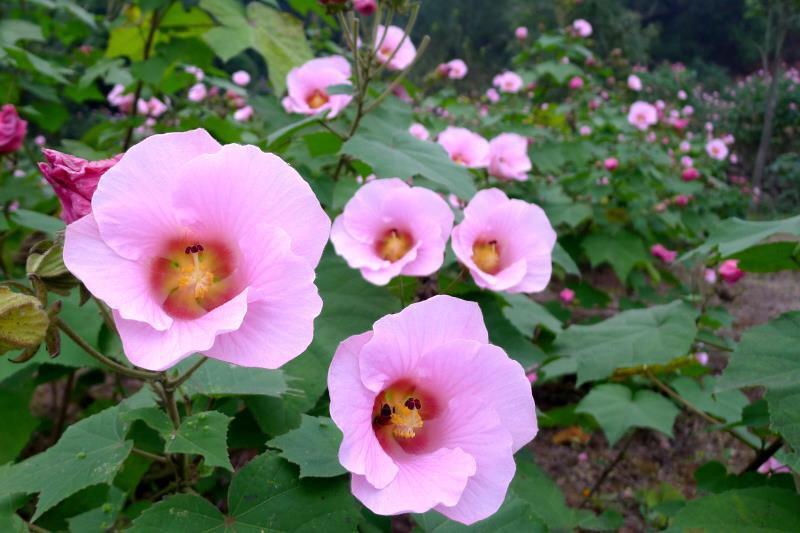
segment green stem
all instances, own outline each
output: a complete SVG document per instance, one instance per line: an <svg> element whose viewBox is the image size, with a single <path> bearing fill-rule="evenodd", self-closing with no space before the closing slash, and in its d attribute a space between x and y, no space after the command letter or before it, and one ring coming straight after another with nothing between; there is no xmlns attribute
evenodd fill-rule
<svg viewBox="0 0 800 533"><path fill-rule="evenodd" d="M173 391L179 387L189 379L190 379L194 372L198 369L209 360L206 356L202 356L200 360L198 361L191 367L182 375L173 380L167 380L164 384L165 388L169 389Z"/></svg>
<svg viewBox="0 0 800 533"><path fill-rule="evenodd" d="M168 459L162 456L152 453L136 448L132 448L131 453L148 459L157 462L165 464L169 464Z"/></svg>
<svg viewBox="0 0 800 533"><path fill-rule="evenodd" d="M418 60L425 51L431 39L426 35L423 39L412 62L396 76L381 95L370 103L370 104L366 109L363 114L367 114L377 107L391 93L394 86L398 83L403 80L410 70L416 64Z"/></svg>

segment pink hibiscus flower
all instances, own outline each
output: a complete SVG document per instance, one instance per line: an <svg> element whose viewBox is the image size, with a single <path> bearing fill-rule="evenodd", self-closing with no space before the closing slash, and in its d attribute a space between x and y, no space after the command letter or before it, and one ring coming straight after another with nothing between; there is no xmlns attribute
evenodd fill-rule
<svg viewBox="0 0 800 533"><path fill-rule="evenodd" d="M521 26L516 28L515 32L515 36L520 42L524 41L528 38L529 32L527 27Z"/></svg>
<svg viewBox="0 0 800 533"><path fill-rule="evenodd" d="M729 259L722 262L718 269L719 275L727 284L731 285L736 283L744 276L744 272L738 267L738 260L734 259Z"/></svg>
<svg viewBox="0 0 800 533"><path fill-rule="evenodd" d="M528 153L528 142L526 138L520 135L512 133L505 133L499 135L490 141L489 145L490 151L489 174L501 179L524 181L528 179L527 173L531 170L532 166Z"/></svg>
<svg viewBox="0 0 800 533"><path fill-rule="evenodd" d="M287 84L288 94L282 101L284 109L288 112L308 115L327 114L327 118L332 118L338 115L352 100L352 96L345 94L328 95L328 87L339 85L350 85L351 68L349 63L343 56L331 56L323 58L312 59L301 66L292 69L287 76Z"/></svg>
<svg viewBox="0 0 800 533"><path fill-rule="evenodd" d="M726 159L729 153L729 150L725 142L721 139L711 139L706 145L706 151L711 158L722 161Z"/></svg>
<svg viewBox="0 0 800 533"><path fill-rule="evenodd" d="M630 89L637 92L642 90L642 83L640 78L636 74L631 74L627 79L627 84Z"/></svg>
<svg viewBox="0 0 800 533"><path fill-rule="evenodd" d="M658 113L656 108L651 104L641 101L636 101L631 107L628 114L628 122L632 125L641 130L647 130L650 126L655 125L658 121Z"/></svg>
<svg viewBox="0 0 800 533"><path fill-rule="evenodd" d="M360 188L346 205L342 214L334 221L331 233L331 240L337 253L345 259L350 267L359 269L366 280L377 285L384 285L397 275L424 276L436 272L442 265L447 241L453 224L454 215L445 201L436 193L423 187L412 187L399 178L373 180Z"/></svg>
<svg viewBox="0 0 800 533"><path fill-rule="evenodd" d="M468 68L466 64L463 60L459 59L453 59L445 64L446 68L446 74L450 79L454 79L459 80L464 78L468 72Z"/></svg>
<svg viewBox="0 0 800 533"><path fill-rule="evenodd" d="M672 263L677 257L677 252L668 249L660 243L652 246L650 250L652 256L666 263Z"/></svg>
<svg viewBox="0 0 800 533"><path fill-rule="evenodd" d="M402 70L409 66L416 56L416 49L410 38L405 36L404 30L396 26L391 25L388 28L382 25L378 25L378 30L375 45L377 61L383 64L387 64L388 70Z"/></svg>
<svg viewBox="0 0 800 533"><path fill-rule="evenodd" d="M585 38L591 36L593 31L592 25L584 19L577 19L573 22L572 27L575 33L579 36Z"/></svg>
<svg viewBox="0 0 800 533"><path fill-rule="evenodd" d="M510 199L498 188L480 190L465 208L463 221L452 230L452 247L458 259L469 269L475 283L482 288L513 293L542 291L549 282L552 270L551 256L556 240L556 234L543 210L538 206L516 199Z"/></svg>
<svg viewBox="0 0 800 533"><path fill-rule="evenodd" d="M413 123L409 128L409 133L413 136L421 140L426 141L430 138L430 133L422 124L418 123Z"/></svg>
<svg viewBox="0 0 800 533"><path fill-rule="evenodd" d="M348 338L338 347L328 374L331 416L344 435L339 451L339 462L352 473L351 488L354 495L373 512L384 515L425 512L433 509L458 522L471 524L499 510L515 472L514 453L534 438L538 430L531 385L522 367L490 342L478 304L446 296L436 296L376 321L371 331Z"/></svg>
<svg viewBox="0 0 800 533"><path fill-rule="evenodd" d="M114 167L104 174L92 199L92 213L67 226L63 261L93 294L110 305L126 356L133 363L149 370L165 370L195 352L242 366L276 368L302 353L312 340L314 319L323 306L314 283L314 272L329 234L330 222L308 184L284 161L253 146L219 145L205 130L153 135L128 150Z"/></svg>
<svg viewBox="0 0 800 533"><path fill-rule="evenodd" d="M615 171L618 167L619 166L619 162L617 158L613 157L608 157L610 158L605 159L603 164L605 169L611 172Z"/></svg>
<svg viewBox="0 0 800 533"><path fill-rule="evenodd" d="M478 134L464 128L454 127L450 126L438 135L437 141L445 150L453 161L469 168L482 168L488 166L490 147L488 141Z"/></svg>
<svg viewBox="0 0 800 533"><path fill-rule="evenodd" d="M522 88L524 83L521 77L517 73L510 71L506 71L493 77L493 85L502 92L507 93L518 93Z"/></svg>

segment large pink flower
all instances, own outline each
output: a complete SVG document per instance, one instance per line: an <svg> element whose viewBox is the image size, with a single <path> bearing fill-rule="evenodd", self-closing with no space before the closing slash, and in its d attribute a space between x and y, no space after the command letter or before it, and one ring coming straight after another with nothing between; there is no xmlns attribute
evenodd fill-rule
<svg viewBox="0 0 800 533"><path fill-rule="evenodd" d="M351 68L349 63L343 56L333 56L322 58L312 59L301 66L292 69L287 76L287 83L288 95L281 101L286 112L310 115L326 113L328 118L332 118L339 114L343 108L347 106L352 99L352 95L342 94L329 95L328 90L331 86L342 85L350 85Z"/></svg>
<svg viewBox="0 0 800 533"><path fill-rule="evenodd" d="M647 130L650 126L655 125L658 121L658 112L655 106L643 101L636 101L631 107L628 114L628 122L632 125L641 130Z"/></svg>
<svg viewBox="0 0 800 533"><path fill-rule="evenodd" d="M378 320L369 332L354 336L339 344L328 374L331 416L344 435L339 452L340 463L352 473L352 493L373 512L386 515L435 510L456 521L471 524L496 512L502 503L515 472L514 453L536 436L538 428L530 385L522 367L498 347L490 344L479 305L447 296L437 296Z"/></svg>
<svg viewBox="0 0 800 533"><path fill-rule="evenodd" d="M502 92L507 93L516 93L520 91L524 83L521 77L517 73L510 71L506 71L493 77L493 85Z"/></svg>
<svg viewBox="0 0 800 533"><path fill-rule="evenodd" d="M465 208L463 221L452 230L452 247L457 257L469 270L478 286L486 289L516 293L528 293L542 291L549 282L552 270L551 257L556 240L556 234L543 210L538 206L516 199L509 199L501 190L492 188L479 191Z"/></svg>
<svg viewBox="0 0 800 533"><path fill-rule="evenodd" d="M489 162L489 153L490 149L488 141L478 134L464 128L454 127L450 126L438 135L437 141L445 150L453 161L469 168L482 168L487 166Z"/></svg>
<svg viewBox="0 0 800 533"><path fill-rule="evenodd" d="M490 151L489 174L501 179L525 181L528 177L527 173L531 170L532 166L528 153L528 143L526 138L520 135L512 133L503 133L492 139L489 144Z"/></svg>
<svg viewBox="0 0 800 533"><path fill-rule="evenodd" d="M592 25L584 19L577 19L573 22L572 27L574 31L578 36L586 38L592 35L593 31Z"/></svg>
<svg viewBox="0 0 800 533"><path fill-rule="evenodd" d="M402 70L409 66L416 57L416 49L410 38L405 36L404 30L399 27L391 25L387 27L379 24L375 44L376 58L380 63L387 63L388 70Z"/></svg>
<svg viewBox="0 0 800 533"><path fill-rule="evenodd" d="M273 154L266 154L255 146L219 145L204 129L185 132L151 136L132 148L101 179L92 199L92 213L67 226L64 253L65 264L93 294L111 306L126 356L134 365L153 370L165 370L195 352L243 366L276 368L302 353L312 340L314 319L323 305L314 284L315 270L328 237L330 222L309 186L292 167Z"/></svg>
<svg viewBox="0 0 800 533"><path fill-rule="evenodd" d="M0 110L0 154L13 152L17 150L22 146L24 138L27 132L27 121L20 118L14 105L10 104L4 104Z"/></svg>
<svg viewBox="0 0 800 533"><path fill-rule="evenodd" d="M707 142L706 147L706 151L711 158L718 160L724 160L728 157L729 152L728 148L723 140L715 138Z"/></svg>
<svg viewBox="0 0 800 533"><path fill-rule="evenodd" d="M400 179L392 178L371 181L361 187L346 205L344 211L334 222L331 233L331 240L338 254L345 258L350 267L359 269L366 280L378 285L384 285L397 275L424 276L436 272L442 265L447 241L453 224L454 216L451 209L443 199L431 190L421 187L411 187Z"/></svg>
<svg viewBox="0 0 800 533"><path fill-rule="evenodd" d="M39 168L42 174L53 188L62 205L62 219L68 224L72 223L91 212L91 200L101 176L118 162L122 155L121 153L109 159L96 161L88 161L78 157L45 148L41 149L47 162L39 162Z"/></svg>

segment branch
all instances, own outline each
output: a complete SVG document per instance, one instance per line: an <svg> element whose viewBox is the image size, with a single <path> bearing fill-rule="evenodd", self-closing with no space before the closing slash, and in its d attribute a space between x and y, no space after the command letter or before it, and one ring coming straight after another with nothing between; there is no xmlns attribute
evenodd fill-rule
<svg viewBox="0 0 800 533"><path fill-rule="evenodd" d="M579 507L584 507L588 502L591 497L599 488L612 471L623 459L624 455L634 438L638 430L634 429L626 439L622 447L612 462L605 468L596 482L585 495L584 498Z"/></svg>
<svg viewBox="0 0 800 533"><path fill-rule="evenodd" d="M769 447L758 452L756 456L746 467L741 473L756 471L782 448L784 442L782 437L779 437L771 443Z"/></svg>

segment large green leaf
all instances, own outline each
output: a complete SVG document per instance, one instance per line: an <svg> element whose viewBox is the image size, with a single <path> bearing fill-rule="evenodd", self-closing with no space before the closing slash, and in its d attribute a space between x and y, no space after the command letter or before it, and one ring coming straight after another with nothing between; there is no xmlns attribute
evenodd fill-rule
<svg viewBox="0 0 800 533"><path fill-rule="evenodd" d="M736 253L730 256L739 260L737 266L741 269L748 272L763 273L775 272L785 270L800 270L800 244L792 241L781 241L757 245Z"/></svg>
<svg viewBox="0 0 800 533"><path fill-rule="evenodd" d="M206 465L222 467L230 471L234 471L228 455L227 438L228 428L231 418L217 411L208 411L195 414L183 420L178 430L173 434L168 435L166 441L165 452L170 453L197 454L203 456Z"/></svg>
<svg viewBox="0 0 800 533"><path fill-rule="evenodd" d="M704 244L681 257L681 261L700 255L706 255L716 248L722 257L731 256L755 245L776 234L788 234L796 237L800 236L800 215L790 218L771 221L747 221L736 218L731 218L720 222L712 231Z"/></svg>
<svg viewBox="0 0 800 533"><path fill-rule="evenodd" d="M276 94L280 95L285 90L287 73L293 68L301 65L314 57L306 38L302 23L297 19L288 13L275 10L257 2L252 2L247 7L247 14L253 29L253 47L262 55L268 66L270 82Z"/></svg>
<svg viewBox="0 0 800 533"><path fill-rule="evenodd" d="M203 34L203 39L223 61L227 61L252 45L254 41L254 29L249 23L245 15L243 4L235 0L201 0L200 7L208 12L221 24Z"/></svg>
<svg viewBox="0 0 800 533"><path fill-rule="evenodd" d="M3 429L0 433L0 465L15 459L27 443L33 430L38 426L39 422L32 414L30 408L31 397L34 391L33 368L28 366L24 371L16 374L14 378L0 382L0 420L14 422L5 424Z"/></svg>
<svg viewBox="0 0 800 533"><path fill-rule="evenodd" d="M247 395L263 395L279 397L286 393L288 388L283 371L279 369L273 370L242 367L216 360L209 360L196 370L182 388L189 395L201 394L208 396ZM197 361L194 357L181 363L179 367L183 372Z"/></svg>
<svg viewBox="0 0 800 533"><path fill-rule="evenodd" d="M300 467L300 477L332 477L340 475L346 472L339 462L338 457L338 451L343 435L330 418L302 415L301 425L296 429L269 441L268 445L282 450L281 456Z"/></svg>
<svg viewBox="0 0 800 533"><path fill-rule="evenodd" d="M555 317L542 305L536 302L526 295L520 294L504 294L503 297L509 305L503 308L503 315L517 328L519 332L526 336L531 336L537 326L542 326L554 333L558 333L562 331L562 322Z"/></svg>
<svg viewBox="0 0 800 533"><path fill-rule="evenodd" d="M40 27L33 23L25 20L8 18L0 21L0 48L9 45L15 45L19 40L38 41L45 41Z"/></svg>
<svg viewBox="0 0 800 533"><path fill-rule="evenodd" d="M602 322L589 326L575 325L565 330L557 339L557 350L559 354L577 359L577 370L579 383L604 378L610 375L618 368L649 364L663 364L688 352L696 334L696 310L681 301L676 301L669 304L642 309L626 311Z"/></svg>
<svg viewBox="0 0 800 533"><path fill-rule="evenodd" d="M233 528L227 528L226 518L218 508L200 496L185 494L177 494L160 501L148 509L138 517L127 531L131 533L160 533L171 531L203 532L208 533L216 532L237 531Z"/></svg>
<svg viewBox="0 0 800 533"><path fill-rule="evenodd" d="M535 507L510 491L500 509L493 515L471 526L467 526L450 520L440 513L433 511L420 515L414 515L414 519L421 530L427 533L465 533L469 532L486 533L515 533L519 532L532 533L547 532L548 528L535 512Z"/></svg>
<svg viewBox="0 0 800 533"><path fill-rule="evenodd" d="M592 234L583 241L583 247L593 267L606 263L610 264L621 281L624 283L633 267L645 262L649 259L641 239L637 236L627 232L621 232L614 235L603 233Z"/></svg>
<svg viewBox="0 0 800 533"><path fill-rule="evenodd" d="M679 410L672 402L664 397L649 390L640 390L634 393L631 389L624 385L618 384L602 384L594 387L587 396L583 398L576 408L576 412L591 414L597 421L605 433L610 445L616 443L631 427L643 427L655 429L672 437L672 427Z"/></svg>

